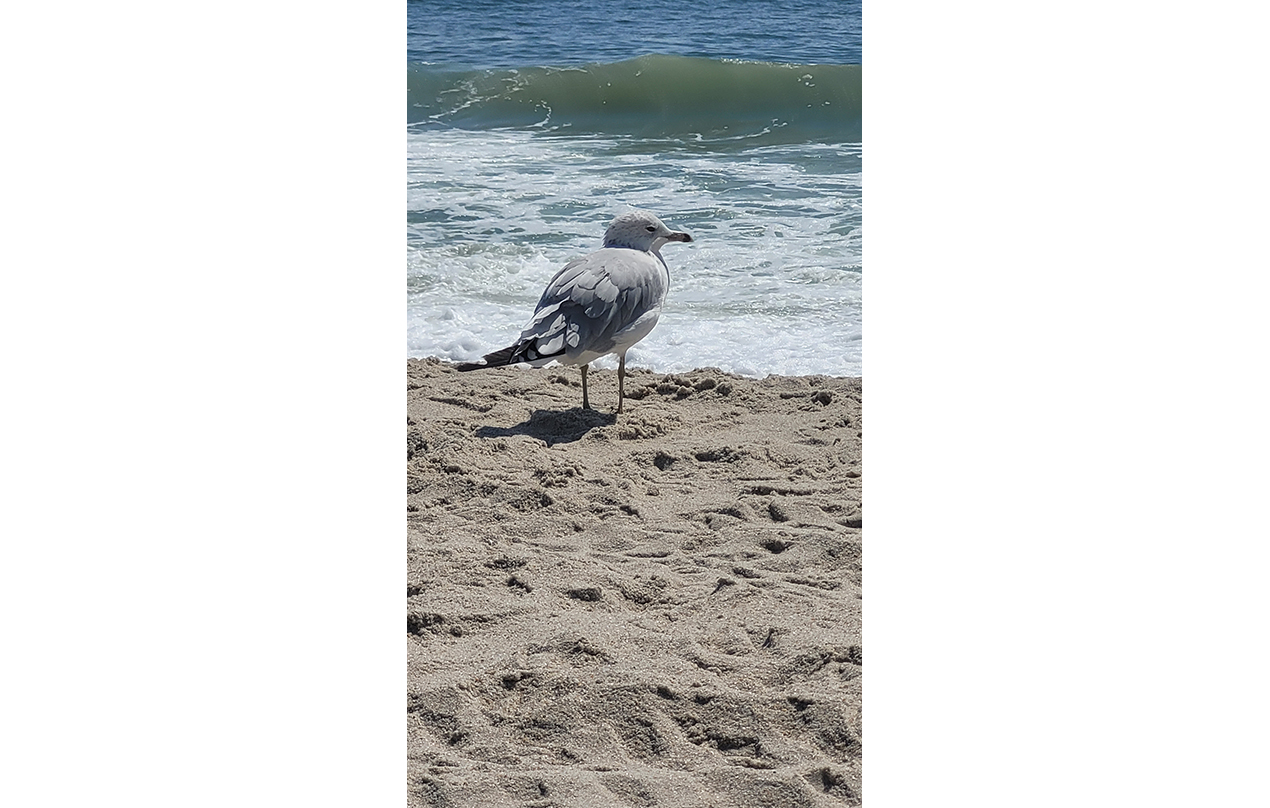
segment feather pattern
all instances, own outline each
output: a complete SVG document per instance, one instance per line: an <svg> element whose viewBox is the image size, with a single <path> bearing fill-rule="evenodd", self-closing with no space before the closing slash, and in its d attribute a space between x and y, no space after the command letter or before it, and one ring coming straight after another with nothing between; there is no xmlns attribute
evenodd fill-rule
<svg viewBox="0 0 1270 808"><path fill-rule="evenodd" d="M625 352L652 330L658 319L669 285L669 270L658 249L668 241L692 242L688 233L672 231L653 214L643 211L634 211L615 218L606 232L602 249L567 263L548 283L527 326L512 345L484 356L481 361L458 364L460 372L523 363L538 367L551 363L582 366L584 403L587 407L585 371L589 362L614 352L620 356L619 383L624 375Z"/></svg>

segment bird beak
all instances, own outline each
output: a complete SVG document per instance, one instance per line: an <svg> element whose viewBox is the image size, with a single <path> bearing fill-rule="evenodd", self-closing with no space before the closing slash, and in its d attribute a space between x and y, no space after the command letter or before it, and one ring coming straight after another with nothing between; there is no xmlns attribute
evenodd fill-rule
<svg viewBox="0 0 1270 808"><path fill-rule="evenodd" d="M675 241L689 243L693 241L692 237L685 232L674 232L665 238L668 241Z"/></svg>

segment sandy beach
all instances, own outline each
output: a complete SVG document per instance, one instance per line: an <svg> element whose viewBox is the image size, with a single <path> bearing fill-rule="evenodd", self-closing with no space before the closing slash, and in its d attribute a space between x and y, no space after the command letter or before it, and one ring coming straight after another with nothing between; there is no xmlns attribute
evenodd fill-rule
<svg viewBox="0 0 1270 808"><path fill-rule="evenodd" d="M624 414L616 416L617 372L593 369L588 379L592 411L582 410L578 369L498 369L459 374L450 363L427 359L407 362L407 650L408 805L415 806L665 806L669 808L860 805L862 744L861 555L861 379L813 376L748 379L709 369L669 375L629 370Z"/></svg>

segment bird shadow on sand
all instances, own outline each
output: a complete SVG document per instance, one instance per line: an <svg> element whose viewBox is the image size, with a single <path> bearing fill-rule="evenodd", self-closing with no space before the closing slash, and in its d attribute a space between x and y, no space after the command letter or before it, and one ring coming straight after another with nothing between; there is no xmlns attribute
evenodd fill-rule
<svg viewBox="0 0 1270 808"><path fill-rule="evenodd" d="M525 422L509 427L483 426L476 430L476 436L483 438L491 438L524 435L543 441L549 446L559 443L568 443L577 441L594 428L615 424L617 418L615 414L580 408L563 411L535 410Z"/></svg>

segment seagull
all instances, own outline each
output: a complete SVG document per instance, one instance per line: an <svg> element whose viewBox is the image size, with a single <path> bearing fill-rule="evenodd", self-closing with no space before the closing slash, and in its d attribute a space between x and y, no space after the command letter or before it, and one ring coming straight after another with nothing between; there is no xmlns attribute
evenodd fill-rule
<svg viewBox="0 0 1270 808"><path fill-rule="evenodd" d="M588 363L611 354L618 354L619 399L616 413L623 413L625 364L626 352L651 332L658 320L669 283L669 269L658 249L668 242L693 242L691 235L669 229L656 215L640 209L618 215L606 229L602 249L569 262L550 280L531 319L514 344L483 357L479 362L458 364L459 372L524 363L539 368L552 362L580 366L583 408L591 409L587 389Z"/></svg>

